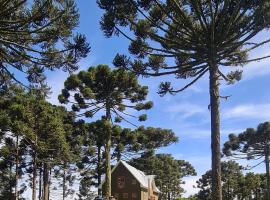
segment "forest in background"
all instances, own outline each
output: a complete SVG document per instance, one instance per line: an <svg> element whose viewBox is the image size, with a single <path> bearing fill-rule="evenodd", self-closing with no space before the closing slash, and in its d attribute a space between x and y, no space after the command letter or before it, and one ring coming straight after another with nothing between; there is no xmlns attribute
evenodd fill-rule
<svg viewBox="0 0 270 200"><path fill-rule="evenodd" d="M230 134L224 145L220 145L220 125L222 118L220 114L220 99L228 99L230 96L221 96L219 92L221 81L232 84L242 79L242 71L232 66L243 66L249 63L266 59L270 56L248 58L249 53L270 42L270 39L255 42L251 40L261 32L268 29L270 24L270 4L269 0L253 1L231 0L227 1L203 0L198 1L162 0L100 0L96 3L105 12L100 21L100 27L106 37L123 36L130 42L128 55L117 54L112 62L114 67L100 64L78 72L79 61L91 53L91 48L84 35L74 31L80 22L79 13L75 1L69 0L11 0L0 0L0 156L0 199L7 200L25 199L25 193L31 194L32 200L67 199L74 198L78 200L91 199L102 192L98 188L104 176L105 182L105 197L111 196L111 167L118 161L122 159L148 174L157 174L156 183L161 190L161 199L179 199L183 194L184 177L197 175L194 168L188 161L175 159L172 155L157 153L159 149L177 143L179 139L171 129L143 126L148 117L146 112L153 107L155 102L148 101L148 86L139 84L138 77L158 77L168 75L174 75L176 79L192 79L184 88L175 89L170 82L161 82L158 92L161 96L178 93L189 88L206 74L209 74L209 108L211 117L212 169L206 172L197 182L198 194L190 198L203 200L212 199L218 200L243 199L268 199L270 195L270 168L269 164L270 142L270 122L263 122L256 128L247 128L244 132ZM45 71L63 70L70 73L58 98L61 106L54 105L46 100L51 91L47 85ZM250 160L264 159L258 164L265 164L265 174L246 173L247 168L234 161L239 159ZM132 128L124 128L121 123L128 123ZM23 74L25 81L20 80L19 75ZM230 71L225 74L224 69L229 67ZM221 162L222 156L225 161Z"/></svg>

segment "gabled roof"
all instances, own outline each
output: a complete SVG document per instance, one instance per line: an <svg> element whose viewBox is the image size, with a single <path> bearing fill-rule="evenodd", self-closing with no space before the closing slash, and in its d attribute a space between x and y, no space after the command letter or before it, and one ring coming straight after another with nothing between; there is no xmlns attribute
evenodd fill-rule
<svg viewBox="0 0 270 200"><path fill-rule="evenodd" d="M145 173L135 168L124 161L123 162L122 160L118 162L112 170L112 172L117 168L120 163L123 164L123 165L134 177L140 184L140 186L147 189L148 187L148 182L149 180L152 186L153 183L153 188L154 192L160 193L160 191L156 186L154 183L154 179L155 175L145 175Z"/></svg>
<svg viewBox="0 0 270 200"><path fill-rule="evenodd" d="M118 164L121 163L125 166L128 171L135 177L142 187L148 188L148 176L145 175L144 172L141 171L133 167L124 161L119 161ZM116 165L114 169L118 166Z"/></svg>

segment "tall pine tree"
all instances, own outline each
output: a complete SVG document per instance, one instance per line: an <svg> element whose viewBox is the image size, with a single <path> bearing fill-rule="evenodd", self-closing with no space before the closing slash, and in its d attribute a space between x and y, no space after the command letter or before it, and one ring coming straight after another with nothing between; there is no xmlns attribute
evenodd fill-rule
<svg viewBox="0 0 270 200"><path fill-rule="evenodd" d="M161 82L159 94L163 95L167 93L176 94L188 88L209 72L209 86L211 118L212 175L213 200L222 200L221 177L220 150L220 116L219 112L220 104L220 94L219 90L220 78L229 83L233 83L241 79L241 71L234 70L225 75L223 70L229 66L243 65L249 62L259 60L270 57L270 55L261 58L247 59L248 53L264 44L270 42L269 38L257 43L251 42L253 37L270 26L270 16L269 12L270 4L268 0L251 1L245 0L222 0L218 1L214 0L190 0L186 1L178 0L169 0L165 1L159 0L98 0L99 7L105 11L100 23L105 36L109 37L122 35L130 41L129 51L134 57L131 59L124 55L117 55L114 61L115 66L119 67L123 67L143 76L157 76L174 75L176 79L183 79L192 78L191 82L182 88L178 89L173 88L170 82Z"/></svg>
<svg viewBox="0 0 270 200"><path fill-rule="evenodd" d="M72 110L79 112L78 116L93 117L96 113L101 112L103 113L103 126L105 137L105 159L106 163L105 167L106 171L105 182L105 195L108 199L111 195L111 143L113 127L112 125L112 121L119 122L122 120L132 123L126 118L131 115L125 111L127 108L139 111L150 109L152 106L152 102L146 102L146 98L148 91L148 87L139 85L137 78L134 73L128 72L122 69L111 70L107 65L99 65L96 67L91 67L86 71L81 71L77 74L70 75L65 82L65 89L62 90L62 94L58 96L61 103L72 103ZM137 116L133 116L140 121L146 120L146 115L144 114Z"/></svg>

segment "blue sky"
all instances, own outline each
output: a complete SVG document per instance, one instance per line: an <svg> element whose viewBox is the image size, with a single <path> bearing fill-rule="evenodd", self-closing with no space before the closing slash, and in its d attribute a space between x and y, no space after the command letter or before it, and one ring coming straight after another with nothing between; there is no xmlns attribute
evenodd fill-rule
<svg viewBox="0 0 270 200"><path fill-rule="evenodd" d="M208 108L209 103L208 82L208 74L204 78L187 90L174 96L167 95L161 98L157 93L158 86L161 81L172 80L172 77L140 79L140 83L149 86L149 100L154 101L154 108L148 112L148 120L142 125L170 129L176 133L180 140L177 144L171 146L160 150L160 152L170 153L178 159L183 159L189 161L195 168L198 173L198 177L192 177L185 179L187 184L183 187L187 190L186 196L197 191L193 187L196 181L206 170L210 169L211 158L210 155L210 114ZM232 95L228 100L221 100L221 137L223 143L226 140L229 133L238 133L248 127L255 127L261 122L270 120L270 96L269 89L270 81L269 77L270 73L270 60L263 61L250 64L244 67L243 80L236 84L231 86L222 83L221 88L221 95ZM105 38L99 26L99 22L102 12L97 6L95 1L76 0L80 13L80 24L78 28L78 32L85 34L91 46L92 50L88 57L84 59L80 62L80 70L88 68L90 66L101 64L107 64L111 66L112 61L116 53L127 53L128 41L122 37ZM63 87L63 82L69 74L59 71L47 73L48 83L52 88L51 102L57 104L57 97ZM270 49L268 44L262 48L252 53L250 57L257 57L270 54ZM254 39L260 39L269 37L269 32L264 32ZM184 85L185 81L179 80L174 81L176 86L180 87ZM264 172L264 165L253 169L257 172ZM241 161L245 165L249 163Z"/></svg>

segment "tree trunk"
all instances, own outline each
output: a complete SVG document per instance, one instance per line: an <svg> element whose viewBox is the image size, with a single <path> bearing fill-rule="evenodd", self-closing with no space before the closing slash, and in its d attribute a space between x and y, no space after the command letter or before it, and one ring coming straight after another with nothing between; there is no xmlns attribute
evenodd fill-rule
<svg viewBox="0 0 270 200"><path fill-rule="evenodd" d="M51 189L50 191L51 187L50 189L51 183L51 178L52 170L53 169L49 168L49 172L48 185L48 199L50 199L50 195Z"/></svg>
<svg viewBox="0 0 270 200"><path fill-rule="evenodd" d="M117 152L117 161L118 163L121 159L122 154L121 156L121 151L118 147Z"/></svg>
<svg viewBox="0 0 270 200"><path fill-rule="evenodd" d="M32 185L32 200L36 200L36 180L37 172L37 168L36 164L37 166L36 159L36 150L32 150L34 151L33 154L33 170Z"/></svg>
<svg viewBox="0 0 270 200"><path fill-rule="evenodd" d="M19 199L18 192L18 186L19 172L18 173L19 167L19 137L20 136L16 135L16 162L15 166L16 164L15 169L15 200L18 200Z"/></svg>
<svg viewBox="0 0 270 200"><path fill-rule="evenodd" d="M102 177L101 168L101 145L98 145L98 156L97 167L98 183L98 195L101 196L102 194L102 189L100 188L101 184L101 175Z"/></svg>
<svg viewBox="0 0 270 200"><path fill-rule="evenodd" d="M62 199L65 200L66 190L66 166L64 163L63 174L63 190Z"/></svg>
<svg viewBox="0 0 270 200"><path fill-rule="evenodd" d="M213 61L210 65L210 70L209 68L210 74L210 97L211 119L211 139L212 161L212 199L215 200L222 200L222 195L221 174L221 162L220 141L220 115L219 111L220 103L219 88L219 84L218 67L217 66Z"/></svg>
<svg viewBox="0 0 270 200"><path fill-rule="evenodd" d="M49 200L49 167L47 163L44 163L43 174L43 194L44 192L43 196L43 200Z"/></svg>
<svg viewBox="0 0 270 200"><path fill-rule="evenodd" d="M267 187L267 191L266 195L267 199L270 199L270 173L269 158L269 149L267 149L265 155L265 161L266 171Z"/></svg>
<svg viewBox="0 0 270 200"><path fill-rule="evenodd" d="M39 200L42 200L42 166L41 164L39 171Z"/></svg>
<svg viewBox="0 0 270 200"><path fill-rule="evenodd" d="M10 162L9 165L9 190L11 198L11 199L15 198L13 196L13 181L14 179L12 170L13 166L12 167L12 162Z"/></svg>
<svg viewBox="0 0 270 200"><path fill-rule="evenodd" d="M107 134L107 137L105 147L105 166L106 170L105 181L105 196L108 200L111 195L111 164L110 166L111 160L111 155L110 151L111 147L111 132L110 130ZM107 102L106 109L106 120L110 121L111 120L110 109Z"/></svg>

